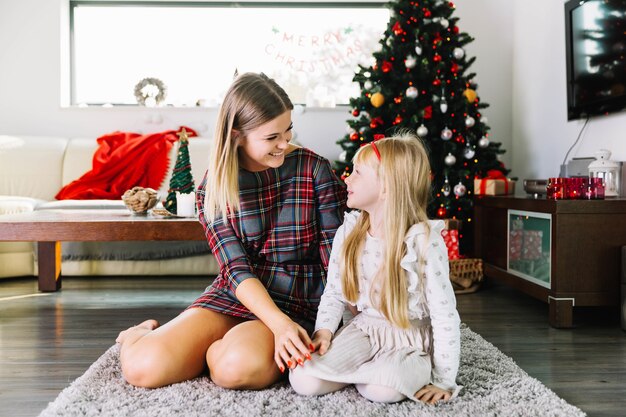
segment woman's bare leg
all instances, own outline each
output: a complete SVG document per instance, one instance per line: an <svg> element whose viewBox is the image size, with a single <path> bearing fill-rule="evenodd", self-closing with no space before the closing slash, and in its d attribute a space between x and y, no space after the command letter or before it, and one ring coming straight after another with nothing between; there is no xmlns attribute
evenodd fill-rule
<svg viewBox="0 0 626 417"><path fill-rule="evenodd" d="M123 375L130 384L142 387L154 388L191 379L201 374L206 367L206 352L215 341L220 339L232 328L242 322L242 319L226 315L202 308L194 308L185 311L169 322L160 327L151 327L159 324L154 321L147 321L138 326L133 327L121 333L118 340L121 345L120 358Z"/></svg>
<svg viewBox="0 0 626 417"><path fill-rule="evenodd" d="M239 324L228 331L221 340L217 341L211 345L206 354L206 359L212 381L221 387L233 389L263 389L278 381L282 374L274 361L274 336L268 327L259 320L251 320Z"/></svg>

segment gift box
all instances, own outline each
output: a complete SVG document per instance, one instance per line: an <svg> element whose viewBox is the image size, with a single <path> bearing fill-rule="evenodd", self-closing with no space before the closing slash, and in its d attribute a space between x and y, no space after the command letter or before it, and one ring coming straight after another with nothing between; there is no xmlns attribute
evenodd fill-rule
<svg viewBox="0 0 626 417"><path fill-rule="evenodd" d="M537 260L542 258L542 244L543 232L536 230L512 230L509 235L509 260L513 261L526 260Z"/></svg>
<svg viewBox="0 0 626 417"><path fill-rule="evenodd" d="M442 230L441 234L448 250L448 260L460 259L459 246L458 230Z"/></svg>
<svg viewBox="0 0 626 417"><path fill-rule="evenodd" d="M515 190L515 181L508 179L497 179L486 178L482 179L474 179L474 195L503 195L514 194Z"/></svg>

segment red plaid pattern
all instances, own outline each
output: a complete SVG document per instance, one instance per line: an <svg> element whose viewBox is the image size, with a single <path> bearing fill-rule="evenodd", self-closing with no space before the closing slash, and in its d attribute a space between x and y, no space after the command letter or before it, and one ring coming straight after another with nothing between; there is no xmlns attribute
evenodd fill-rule
<svg viewBox="0 0 626 417"><path fill-rule="evenodd" d="M239 317L256 318L253 314L236 299L235 294L236 287L247 278L256 277L262 282L278 307L305 328L311 329L315 321L317 309L326 281L326 272L335 232L342 222L346 199L346 191L333 172L327 160L306 149L297 149L286 156L284 164L279 168L256 172L240 170L239 179L241 210L237 213L229 215L227 224L220 218L208 225L203 214L206 181L206 177L198 188L197 199L201 222L204 228L209 245L220 266L220 272L214 282L190 307L201 307Z"/></svg>

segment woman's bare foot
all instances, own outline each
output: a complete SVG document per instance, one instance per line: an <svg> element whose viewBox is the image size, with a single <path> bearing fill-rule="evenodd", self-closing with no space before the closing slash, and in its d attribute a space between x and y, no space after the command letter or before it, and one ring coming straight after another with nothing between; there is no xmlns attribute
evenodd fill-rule
<svg viewBox="0 0 626 417"><path fill-rule="evenodd" d="M130 335L143 335L159 327L159 322L153 319L149 319L135 326L133 326L119 333L118 337L116 339L116 343L123 344ZM134 340L136 337L133 337Z"/></svg>

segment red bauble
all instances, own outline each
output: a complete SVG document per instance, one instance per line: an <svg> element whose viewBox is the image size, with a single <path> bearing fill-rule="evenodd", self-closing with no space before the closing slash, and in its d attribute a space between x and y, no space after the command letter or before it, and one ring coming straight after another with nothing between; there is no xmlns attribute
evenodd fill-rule
<svg viewBox="0 0 626 417"><path fill-rule="evenodd" d="M459 27L455 26L452 29L452 30L454 34L458 34L459 32Z"/></svg>
<svg viewBox="0 0 626 417"><path fill-rule="evenodd" d="M356 132L355 132L350 135L350 140L355 141L359 139L359 134Z"/></svg>
<svg viewBox="0 0 626 417"><path fill-rule="evenodd" d="M400 97L396 97L395 96L394 101L396 104L400 104L402 101L402 97L398 96Z"/></svg>
<svg viewBox="0 0 626 417"><path fill-rule="evenodd" d="M433 58L433 61L435 62L439 62L443 59L442 58L439 54L435 54Z"/></svg>
<svg viewBox="0 0 626 417"><path fill-rule="evenodd" d="M396 125L402 123L403 119L399 114L394 120L393 124Z"/></svg>
<svg viewBox="0 0 626 417"><path fill-rule="evenodd" d="M437 211L437 217L440 218L446 218L447 216L447 209L444 207L439 207Z"/></svg>
<svg viewBox="0 0 626 417"><path fill-rule="evenodd" d="M383 125L384 123L382 118L378 117L371 119L370 127L373 129L375 129Z"/></svg>
<svg viewBox="0 0 626 417"><path fill-rule="evenodd" d="M433 86L439 86L441 85L441 81L440 79L436 79L432 82Z"/></svg>
<svg viewBox="0 0 626 417"><path fill-rule="evenodd" d="M359 109L355 109L352 111L352 115L355 117L359 116L360 112Z"/></svg>
<svg viewBox="0 0 626 417"><path fill-rule="evenodd" d="M391 63L387 61L383 61L383 62L381 65L381 69L383 73L387 73L391 71L392 69L393 68Z"/></svg>
<svg viewBox="0 0 626 417"><path fill-rule="evenodd" d="M427 9L424 9L424 16L425 18L429 18L431 15L431 11Z"/></svg>
<svg viewBox="0 0 626 417"><path fill-rule="evenodd" d="M452 63L451 68L451 72L455 74L458 72L458 64L456 63Z"/></svg>

